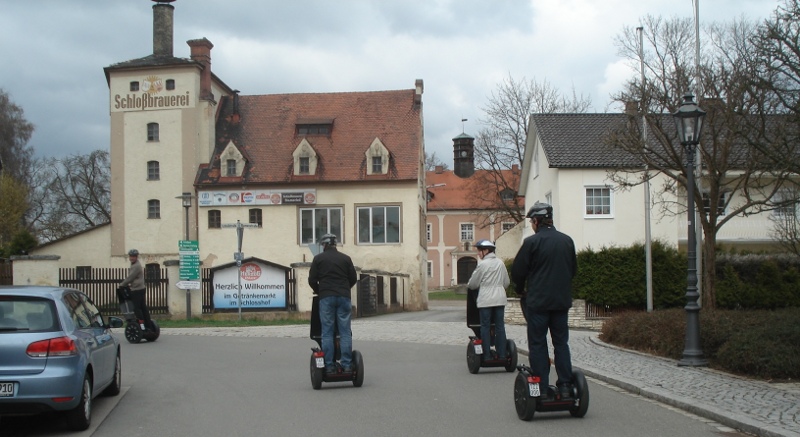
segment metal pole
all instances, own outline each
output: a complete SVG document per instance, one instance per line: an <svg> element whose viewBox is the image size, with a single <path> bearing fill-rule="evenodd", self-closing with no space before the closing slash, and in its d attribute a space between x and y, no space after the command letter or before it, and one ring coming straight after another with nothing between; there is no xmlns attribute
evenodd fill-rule
<svg viewBox="0 0 800 437"><path fill-rule="evenodd" d="M644 187L645 231L646 278L647 311L652 313L653 309L652 259L651 229L650 204L650 190L648 166L645 161L644 170ZM642 143L646 146L647 136L647 132L646 109L644 103L644 99L646 90L645 83L644 57L643 44L643 27L638 27L637 30L639 34L639 48L641 79L641 97L640 102L642 113Z"/></svg>
<svg viewBox="0 0 800 437"><path fill-rule="evenodd" d="M699 0L693 0L694 5L695 31L695 94L698 106L703 94L700 72L700 37L699 14ZM703 247L703 233L700 216L701 211L697 210L695 218L696 238L696 247L697 255L702 261ZM702 168L700 151L700 147L696 147L695 167L698 177L702 177ZM698 277L702 277L702 273L703 265L701 260L697 267ZM702 281L698 285L698 295L702 294ZM697 304L702 307L702 302L700 299Z"/></svg>
<svg viewBox="0 0 800 437"><path fill-rule="evenodd" d="M242 293L241 276L242 255L241 252L242 248L243 232L243 227L240 221L237 219L237 227L238 249L237 271L238 285L237 299L238 303L238 315L240 322L242 319L241 294Z"/></svg>
<svg viewBox="0 0 800 437"><path fill-rule="evenodd" d="M695 183L694 176L694 158L696 143L684 143L687 162L686 168L687 174L687 216L688 222L687 233L687 255L688 261L686 298L687 302L685 309L687 318L686 329L685 348L681 359L678 363L679 366L705 366L709 363L704 358L700 343L699 308L698 303L699 294L697 290L697 260L695 246L696 235L694 224L695 211L694 196Z"/></svg>
<svg viewBox="0 0 800 437"><path fill-rule="evenodd" d="M191 320L191 290L187 288L185 291L186 293L186 306L187 320ZM189 206L185 206L185 240L189 241Z"/></svg>

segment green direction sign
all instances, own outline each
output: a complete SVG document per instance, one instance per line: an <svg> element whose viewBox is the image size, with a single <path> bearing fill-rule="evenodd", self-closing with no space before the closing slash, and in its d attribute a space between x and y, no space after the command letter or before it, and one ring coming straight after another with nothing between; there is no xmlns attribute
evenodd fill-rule
<svg viewBox="0 0 800 437"><path fill-rule="evenodd" d="M179 271L179 278L181 281L188 280L196 280L200 279L199 242L196 240L179 240L179 254L180 258Z"/></svg>

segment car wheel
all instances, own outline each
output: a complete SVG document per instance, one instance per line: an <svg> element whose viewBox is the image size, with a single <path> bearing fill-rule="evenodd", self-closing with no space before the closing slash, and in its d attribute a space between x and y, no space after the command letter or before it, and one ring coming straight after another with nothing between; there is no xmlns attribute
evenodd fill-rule
<svg viewBox="0 0 800 437"><path fill-rule="evenodd" d="M467 352L467 363L469 372L476 375L479 371L481 366L481 355L476 354L475 349L475 343L471 340L468 345Z"/></svg>
<svg viewBox="0 0 800 437"><path fill-rule="evenodd" d="M142 332L140 328L136 322L130 322L126 324L125 332L125 336L126 340L133 344L136 344L140 342L142 338Z"/></svg>
<svg viewBox="0 0 800 437"><path fill-rule="evenodd" d="M66 419L69 429L75 431L81 431L85 430L90 426L92 409L92 384L89 375L85 374L82 386L82 391L80 395L80 400L77 406L73 409L66 412Z"/></svg>
<svg viewBox="0 0 800 437"><path fill-rule="evenodd" d="M103 392L103 395L108 396L115 396L119 394L121 390L121 358L118 352L116 355L115 364L114 374L112 382Z"/></svg>
<svg viewBox="0 0 800 437"><path fill-rule="evenodd" d="M356 373L355 379L353 381L353 385L356 387L360 387L363 385L364 373L364 363L362 354L359 351L355 350L353 352L353 363Z"/></svg>
<svg viewBox="0 0 800 437"><path fill-rule="evenodd" d="M529 421L533 419L535 413L536 403L536 398L530 396L529 385L527 379L527 375L523 372L519 372L515 380L514 389L514 402L518 418L524 421Z"/></svg>
<svg viewBox="0 0 800 437"><path fill-rule="evenodd" d="M580 418L585 416L588 410L589 404L589 390L587 381L582 371L578 370L573 370L573 378L572 382L578 398L578 405L570 409L570 414L574 417Z"/></svg>

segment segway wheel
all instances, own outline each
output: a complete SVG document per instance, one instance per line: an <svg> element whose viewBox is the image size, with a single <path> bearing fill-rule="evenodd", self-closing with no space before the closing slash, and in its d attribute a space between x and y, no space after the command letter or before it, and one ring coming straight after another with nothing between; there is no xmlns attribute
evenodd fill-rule
<svg viewBox="0 0 800 437"><path fill-rule="evenodd" d="M159 338L160 334L160 328L156 321L151 319L151 324L150 331L148 331L144 337L146 340L150 342L154 342Z"/></svg>
<svg viewBox="0 0 800 437"><path fill-rule="evenodd" d="M471 340L468 345L466 358L468 367L470 373L475 374L479 372L481 365L481 355L478 355L475 351L475 346L474 341Z"/></svg>
<svg viewBox="0 0 800 437"><path fill-rule="evenodd" d="M505 369L508 372L512 372L516 369L518 360L518 352L514 340L507 340L506 345L506 349L508 356L509 354L510 361L507 362Z"/></svg>
<svg viewBox="0 0 800 437"><path fill-rule="evenodd" d="M124 335L126 339L129 343L136 344L140 343L142 339L142 332L137 322L129 322L126 326Z"/></svg>
<svg viewBox="0 0 800 437"><path fill-rule="evenodd" d="M364 362L362 354L358 350L353 350L352 353L353 362L352 363L355 369L356 374L354 376L353 385L356 387L360 387L363 385L364 373Z"/></svg>
<svg viewBox="0 0 800 437"><path fill-rule="evenodd" d="M573 370L573 377L572 382L578 398L578 405L571 408L569 413L574 417L581 418L585 416L588 410L589 404L589 388L585 376L581 370Z"/></svg>
<svg viewBox="0 0 800 437"><path fill-rule="evenodd" d="M529 385L527 379L527 375L523 372L519 372L515 380L514 389L514 399L516 411L519 418L524 421L531 421L534 416L536 407L537 399L531 396L530 397Z"/></svg>
<svg viewBox="0 0 800 437"><path fill-rule="evenodd" d="M322 387L324 369L316 367L316 360L312 352L310 362L310 376L313 390L318 390Z"/></svg>

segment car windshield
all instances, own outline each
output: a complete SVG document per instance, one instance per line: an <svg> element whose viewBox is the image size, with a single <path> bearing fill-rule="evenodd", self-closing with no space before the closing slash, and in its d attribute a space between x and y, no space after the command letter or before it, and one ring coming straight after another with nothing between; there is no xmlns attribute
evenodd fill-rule
<svg viewBox="0 0 800 437"><path fill-rule="evenodd" d="M57 330L56 325L55 308L53 302L47 299L41 299L22 296L3 296L0 300L0 332L23 331L37 331L44 332Z"/></svg>

